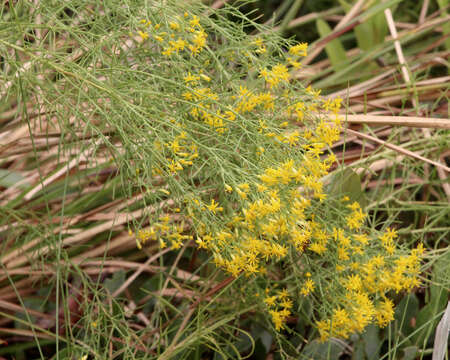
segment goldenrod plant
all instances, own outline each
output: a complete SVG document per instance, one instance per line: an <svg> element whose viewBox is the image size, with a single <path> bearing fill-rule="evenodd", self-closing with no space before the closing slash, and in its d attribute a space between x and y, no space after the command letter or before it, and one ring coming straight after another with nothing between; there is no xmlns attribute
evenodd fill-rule
<svg viewBox="0 0 450 360"><path fill-rule="evenodd" d="M408 252L395 245L396 231L392 229L376 232L368 230L364 224L367 215L356 201L352 202L346 194L328 195L324 188L324 179L332 166L340 166L329 147L339 139L345 117L339 113L342 98L328 99L320 97L320 91L291 80L291 73L301 67L301 59L307 55L307 44L286 41L274 35L252 37L239 30L218 11L215 19L203 17L199 10L191 9L184 11L178 7L163 9L153 6L130 35L135 45L127 56L143 59L133 65L133 70L146 78L143 86L152 86L147 99L139 100L150 103L145 121L135 123L136 131L125 130L139 142L133 164L139 172L138 181L160 201L171 201L171 206L152 215L149 226L135 231L138 248L155 241L163 248L179 249L190 242L212 254L214 264L235 278L249 277L250 291L270 316L276 332L286 328L286 321L308 297L313 304L317 318L315 322L323 342L331 336L346 338L355 332L361 332L372 322L384 328L393 318L395 309L388 293L414 289L419 285L420 262L423 246ZM268 278L277 264L283 262L285 276L293 276L294 280L281 290L256 288L257 278ZM160 183L156 186L149 186L157 176Z"/></svg>

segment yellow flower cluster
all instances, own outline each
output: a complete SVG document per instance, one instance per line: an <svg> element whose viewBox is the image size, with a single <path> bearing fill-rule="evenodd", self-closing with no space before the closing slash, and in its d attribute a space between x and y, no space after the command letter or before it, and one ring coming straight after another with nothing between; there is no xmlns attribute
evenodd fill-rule
<svg viewBox="0 0 450 360"><path fill-rule="evenodd" d="M324 199L322 183L319 178L324 175L331 164L327 157L323 162L314 152L307 151L303 162L291 160L284 161L278 168L268 168L259 177L259 181L252 185L246 184L239 184L235 188L228 186L227 192L237 193L236 201L241 201L241 209L235 211L232 221L228 222L224 228L220 228L214 233L207 234L209 240L202 245L214 253L216 263L235 276L242 272L248 275L263 271L267 260L284 258L288 253L290 245L301 253L313 237L320 239L327 239L319 224L311 220L306 219L305 211L311 206L311 198ZM299 185L305 189L302 195L298 190ZM251 199L255 194L257 194L257 199Z"/></svg>
<svg viewBox="0 0 450 360"><path fill-rule="evenodd" d="M289 80L289 72L287 66L284 64L277 64L270 70L269 69L265 68L260 71L260 77L264 78L265 82L266 81L270 88L274 88L275 87L281 82L288 82Z"/></svg>
<svg viewBox="0 0 450 360"><path fill-rule="evenodd" d="M182 170L186 167L193 165L193 160L199 156L197 146L191 140L187 138L187 135L185 131L181 131L178 135L173 138L173 140L168 142L164 144L169 151L171 155L166 155L166 171L170 174L174 174Z"/></svg>
<svg viewBox="0 0 450 360"><path fill-rule="evenodd" d="M356 234L346 238L343 229L335 229L334 236L338 249L338 257L341 261L336 266L336 271L341 274L334 285L329 286L337 298L338 305L334 308L329 318L321 320L316 323L323 341L327 340L330 336L346 337L355 332L361 332L368 324L375 322L381 327L386 326L393 319L394 305L386 296L391 291L397 292L411 289L420 285L418 278L420 270L420 261L424 250L421 244L408 255L396 255L397 250L394 244L394 251L384 248L385 239L391 239L395 231L389 228L380 238L381 242L376 239L370 240L365 234ZM358 208L353 203L353 209Z"/></svg>
<svg viewBox="0 0 450 360"><path fill-rule="evenodd" d="M395 246L394 239L398 236L395 230L396 229L392 229L388 228L386 232L380 237L381 243L382 241L383 246L389 254L393 254L395 251Z"/></svg>
<svg viewBox="0 0 450 360"><path fill-rule="evenodd" d="M255 53L259 54L263 54L267 52L267 48L265 44L264 45L264 41L262 38L258 37L253 41L253 45L257 46L256 47Z"/></svg>
<svg viewBox="0 0 450 360"><path fill-rule="evenodd" d="M351 229L360 229L364 222L367 215L367 214L363 213L359 203L355 202L349 205L348 204L348 208L352 209L352 211L346 218L347 226Z"/></svg>
<svg viewBox="0 0 450 360"><path fill-rule="evenodd" d="M271 296L267 296L264 300L266 306L271 317L273 323L276 330L279 331L283 328L287 318L291 315L291 310L293 306L293 302L290 298L287 289L283 289L276 294ZM269 288L265 290L268 292Z"/></svg>
<svg viewBox="0 0 450 360"><path fill-rule="evenodd" d="M305 274L306 280L300 290L300 294L303 296L307 296L314 291L315 287L315 283L314 282L311 278L311 274L312 273L308 272Z"/></svg>
<svg viewBox="0 0 450 360"><path fill-rule="evenodd" d="M161 249L167 247L167 241L170 241L171 247L174 249L179 249L184 241L193 239L192 235L185 235L185 225L182 221L179 225L173 222L170 216L166 215L160 217L159 221L154 223L153 225L148 228L139 230L136 235L137 246L140 250L147 241L158 241Z"/></svg>
<svg viewBox="0 0 450 360"><path fill-rule="evenodd" d="M357 202L339 201L325 192L324 179L337 160L329 148L339 139L342 126L339 115L342 99L322 99L320 91L291 82L291 72L300 67L299 58L307 55L307 44L294 44L285 51L273 51L263 38L243 39L224 38L203 22L211 21L189 13L162 19L143 20L137 32L142 47L153 57L141 73L148 73L158 86L153 93L159 94L149 111L154 111L151 126L152 176L158 175L169 190L159 189L166 197L176 194L180 214L168 214L150 223L149 227L136 233L138 248L148 241L158 241L161 247L180 248L185 241L194 240L198 248L211 252L216 265L235 277L266 275L277 261L283 260L287 270L304 275L290 291L300 294L299 301L310 301L329 304L329 311L322 314L316 324L323 341L331 336L346 337L373 322L383 327L393 318L393 304L387 297L388 292L409 290L418 285L420 259L423 251L421 247L406 255L395 245L397 233L391 228L379 236L366 232L364 225L367 215ZM281 330L292 311L293 302L284 290L263 300L276 330Z"/></svg>
<svg viewBox="0 0 450 360"><path fill-rule="evenodd" d="M149 40L151 34L152 38L164 46L160 53L167 57L169 57L174 54L178 54L188 49L192 55L196 55L200 53L206 45L207 37L206 33L200 24L199 17L195 15L191 16L189 15L182 20L178 17L164 25L157 23L152 28L152 22L144 19L140 23L144 26L144 30L138 30L138 34L143 41Z"/></svg>

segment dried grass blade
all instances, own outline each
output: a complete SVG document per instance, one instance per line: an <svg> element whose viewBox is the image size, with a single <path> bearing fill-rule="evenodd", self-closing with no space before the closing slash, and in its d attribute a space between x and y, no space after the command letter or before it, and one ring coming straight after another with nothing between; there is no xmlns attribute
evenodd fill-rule
<svg viewBox="0 0 450 360"><path fill-rule="evenodd" d="M377 143L393 150L397 151L397 152L408 156L425 162L435 166L444 170L450 173L450 168L444 165L439 162L434 161L424 157L416 153L396 145L388 143L389 142L384 141L372 136L349 129L346 129L347 132L354 135Z"/></svg>
<svg viewBox="0 0 450 360"><path fill-rule="evenodd" d="M450 129L450 120L445 119L431 118L420 117L392 116L385 116L363 115L346 115L346 121L351 124L381 125L402 126L422 128L447 129Z"/></svg>

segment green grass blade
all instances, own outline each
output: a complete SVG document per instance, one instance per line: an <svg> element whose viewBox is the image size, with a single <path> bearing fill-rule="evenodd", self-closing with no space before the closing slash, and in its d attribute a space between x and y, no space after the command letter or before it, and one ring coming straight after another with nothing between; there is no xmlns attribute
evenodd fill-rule
<svg viewBox="0 0 450 360"><path fill-rule="evenodd" d="M342 70L345 66L345 62L347 58L344 48L340 40L337 38L332 40L326 45L325 50L329 58L334 70L337 71ZM329 25L325 21L321 19L316 19L316 27L322 38L330 34L332 30Z"/></svg>

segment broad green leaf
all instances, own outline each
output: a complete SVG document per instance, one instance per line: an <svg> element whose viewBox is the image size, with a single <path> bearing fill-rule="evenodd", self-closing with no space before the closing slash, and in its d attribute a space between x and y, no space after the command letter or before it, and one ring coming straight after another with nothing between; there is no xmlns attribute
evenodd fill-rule
<svg viewBox="0 0 450 360"><path fill-rule="evenodd" d="M241 353L246 353L249 351L254 350L255 343L253 338L252 338L246 333L240 333L234 344L235 348Z"/></svg>
<svg viewBox="0 0 450 360"><path fill-rule="evenodd" d="M269 352L273 342L273 337L271 333L266 330L260 334L259 341L263 344L266 351L266 355Z"/></svg>
<svg viewBox="0 0 450 360"><path fill-rule="evenodd" d="M368 21L362 24L357 26L354 30L357 40L359 48L366 51L372 49L375 44L374 38L373 23L373 18Z"/></svg>
<svg viewBox="0 0 450 360"><path fill-rule="evenodd" d="M271 346L272 346L273 338L272 334L265 328L256 323L252 323L254 324L251 324L251 333L252 337L256 340L259 340L261 345L264 347L266 355L270 350Z"/></svg>
<svg viewBox="0 0 450 360"><path fill-rule="evenodd" d="M329 194L334 196L338 198L342 198L344 196L348 196L351 202L358 202L363 209L366 205L366 198L364 193L362 190L361 183L359 175L355 173L352 169L346 167L346 169L336 172L330 182L328 189Z"/></svg>
<svg viewBox="0 0 450 360"><path fill-rule="evenodd" d="M8 188L26 179L24 178L20 173L4 169L0 169L0 187L4 187ZM25 188L31 185L27 182L20 184L20 187Z"/></svg>
<svg viewBox="0 0 450 360"><path fill-rule="evenodd" d="M387 24L386 17L384 11L380 11L371 18L372 23L373 39L373 45L382 44L385 40L385 39L389 32L389 29ZM389 8L392 14L394 15L399 3L390 4Z"/></svg>
<svg viewBox="0 0 450 360"><path fill-rule="evenodd" d="M291 5L289 10L285 17L284 17L282 22L280 26L280 32L283 34L291 20L295 17L298 11L302 5L303 4L303 0L295 0L293 4Z"/></svg>
<svg viewBox="0 0 450 360"><path fill-rule="evenodd" d="M365 344L364 342L361 338L354 342L352 357L353 360L361 360L365 359L365 354L364 356L365 350Z"/></svg>
<svg viewBox="0 0 450 360"><path fill-rule="evenodd" d="M402 360L415 360L419 350L420 349L416 346L408 346L403 349L404 356L403 354Z"/></svg>
<svg viewBox="0 0 450 360"><path fill-rule="evenodd" d="M352 5L348 3L344 0L338 0L339 2L339 3L345 11L346 12L347 12L351 9Z"/></svg>
<svg viewBox="0 0 450 360"><path fill-rule="evenodd" d="M57 354L56 354L50 359L53 360L57 360L55 359L64 360L68 360L73 359L68 348L64 348L60 350L59 350ZM80 356L79 358L81 359L82 357Z"/></svg>
<svg viewBox="0 0 450 360"><path fill-rule="evenodd" d="M450 282L450 252L446 252L434 263L432 277L432 282L430 286L429 293L430 295L428 304L422 308L417 317L416 327L421 330L415 334L413 338L416 345L422 346L424 342L432 341L435 329L439 320L436 316L445 309L448 297L448 289Z"/></svg>
<svg viewBox="0 0 450 360"><path fill-rule="evenodd" d="M267 356L268 351L267 351L266 347L263 342L261 338L258 338L255 342L255 348L253 352L252 357L254 359L265 359Z"/></svg>
<svg viewBox="0 0 450 360"><path fill-rule="evenodd" d="M30 314L20 311L14 315L18 318L24 321L14 320L14 328L19 329L27 329L30 327L26 324L30 321L35 324L36 318L34 315ZM44 302L42 299L29 297L23 300L23 304L25 309L29 310L33 310L43 312L44 308Z"/></svg>
<svg viewBox="0 0 450 360"><path fill-rule="evenodd" d="M251 333L251 337L253 338L254 344L251 345L254 346L252 358L257 359L266 359L267 355L271 348L273 341L273 337L271 333L265 328L261 326L257 323L253 323L250 325Z"/></svg>
<svg viewBox="0 0 450 360"><path fill-rule="evenodd" d="M439 6L442 12L441 16L445 17L446 16L448 15L448 9L450 4L450 0L437 0ZM450 33L450 23L448 22L442 25L443 29L443 36L449 35ZM450 50L450 37L446 37L445 44L447 51ZM449 71L450 74L450 68L448 71Z"/></svg>
<svg viewBox="0 0 450 360"><path fill-rule="evenodd" d="M415 294L409 294L403 298L398 305L395 310L395 320L397 321L400 332L406 337L416 329L412 327L413 320L417 315L419 311L419 301Z"/></svg>
<svg viewBox="0 0 450 360"><path fill-rule="evenodd" d="M341 355L343 351L342 347L334 342L330 341L329 342L321 343L317 340L313 340L305 346L302 352L302 359L309 359L311 358L315 360L338 360Z"/></svg>
<svg viewBox="0 0 450 360"><path fill-rule="evenodd" d="M111 278L104 281L104 287L109 290L110 293L112 293L118 289L125 281L125 271L121 270L116 272L115 272Z"/></svg>
<svg viewBox="0 0 450 360"><path fill-rule="evenodd" d="M437 286L448 288L450 285L450 251L447 251L443 254L437 259L433 267L433 277L432 275L433 283Z"/></svg>
<svg viewBox="0 0 450 360"><path fill-rule="evenodd" d="M365 348L365 353L368 360L375 360L379 359L379 353L382 343L380 339L379 328L372 324L367 326L362 336L364 342Z"/></svg>
<svg viewBox="0 0 450 360"><path fill-rule="evenodd" d="M448 302L446 310L439 323L436 329L436 335L434 340L433 353L433 359L441 360L444 359L446 351L448 348L448 340L450 328L450 302Z"/></svg>
<svg viewBox="0 0 450 360"><path fill-rule="evenodd" d="M337 38L332 40L326 45L325 50L331 63L333 67L334 71L339 71L345 67L345 62L347 58L344 48L340 40ZM322 38L330 34L332 30L329 25L325 21L321 19L316 19L316 26L319 33Z"/></svg>
<svg viewBox="0 0 450 360"><path fill-rule="evenodd" d="M421 309L417 316L416 321L416 329L421 329L414 333L412 337L413 343L421 347L424 341L428 342L430 339L430 335L437 320L433 321L433 308L430 303Z"/></svg>
<svg viewBox="0 0 450 360"><path fill-rule="evenodd" d="M388 33L388 28L384 12L380 9L378 13L374 14L371 18L365 21L360 25L356 26L354 30L357 40L359 48L366 51L373 49L374 46L383 42L385 38ZM349 12L354 4L349 4L343 0L339 0L339 2L346 12L347 13ZM396 10L397 4L394 4L389 7L392 13Z"/></svg>
<svg viewBox="0 0 450 360"><path fill-rule="evenodd" d="M384 12L381 12L377 14L371 19L372 21L373 41L373 45L380 44L384 42L385 40L386 35L387 37L389 31L387 23ZM391 12L393 12L392 9L391 7Z"/></svg>

